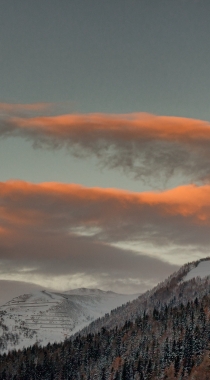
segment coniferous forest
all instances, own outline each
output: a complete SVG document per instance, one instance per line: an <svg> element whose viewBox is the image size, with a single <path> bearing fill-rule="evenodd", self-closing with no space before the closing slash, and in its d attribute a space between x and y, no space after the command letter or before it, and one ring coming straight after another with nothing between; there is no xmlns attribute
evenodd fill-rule
<svg viewBox="0 0 210 380"><path fill-rule="evenodd" d="M61 344L53 344L43 348L35 345L22 351L15 351L0 356L0 380L93 380L139 380L178 379L205 380L210 379L210 360L209 356L210 342L210 295L206 294L200 298L196 298L190 302L176 306L162 305L147 312L145 311L134 320L126 320L123 326L109 330L104 327L96 333L90 333L85 336L78 336Z"/></svg>

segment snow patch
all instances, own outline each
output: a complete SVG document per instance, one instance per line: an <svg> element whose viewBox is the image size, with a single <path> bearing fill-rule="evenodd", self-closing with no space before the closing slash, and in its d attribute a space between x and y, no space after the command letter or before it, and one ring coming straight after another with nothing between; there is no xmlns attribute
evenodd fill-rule
<svg viewBox="0 0 210 380"><path fill-rule="evenodd" d="M188 273L183 279L183 281L187 281L197 277L203 278L207 276L210 276L210 260L205 260L207 261L201 261L198 265L198 266L194 268L190 271Z"/></svg>

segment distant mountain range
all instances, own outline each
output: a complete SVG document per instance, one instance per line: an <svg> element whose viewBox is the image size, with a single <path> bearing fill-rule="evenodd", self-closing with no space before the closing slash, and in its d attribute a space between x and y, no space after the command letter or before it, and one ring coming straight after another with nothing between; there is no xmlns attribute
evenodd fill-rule
<svg viewBox="0 0 210 380"><path fill-rule="evenodd" d="M177 272L151 290L143 294L122 306L114 305L114 299L120 296L113 293L96 290L79 289L62 294L42 292L37 295L26 296L19 299L19 305L13 305L18 299L14 300L6 306L8 310L2 311L2 318L10 318L9 314L9 308L17 307L22 311L26 309L31 321L39 325L43 332L47 336L45 323L42 319L44 315L48 315L47 319L50 323L49 330L56 331L56 317L54 313L54 326L49 311L62 315L64 326L68 328L71 336L62 343L48 344L45 348L37 344L19 352L14 351L0 357L0 379L9 380L41 379L48 380L154 380L210 380L210 257L199 261L186 264ZM97 319L97 313L104 314L106 304L112 311ZM26 319L20 335L24 335L24 328L29 329ZM71 314L67 324L65 310ZM92 316L94 320L88 324L88 316ZM15 329L12 324L8 327L12 333ZM33 343L33 338L28 337L28 342ZM14 317L14 310L10 310L12 312L11 321ZM34 301L36 311L32 312ZM78 332L84 322L85 327ZM22 310L20 305L25 305ZM58 330L62 328L59 324Z"/></svg>

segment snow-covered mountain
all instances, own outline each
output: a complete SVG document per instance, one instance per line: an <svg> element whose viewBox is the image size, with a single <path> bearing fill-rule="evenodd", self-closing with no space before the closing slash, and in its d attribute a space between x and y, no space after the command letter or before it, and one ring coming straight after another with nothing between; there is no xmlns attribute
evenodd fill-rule
<svg viewBox="0 0 210 380"><path fill-rule="evenodd" d="M155 380L164 379L186 379L191 380L210 379L209 375L210 361L209 357L210 341L210 257L183 266L175 273L154 288L125 305L118 307L99 319L95 320L77 334L77 337L71 335L71 339L55 345L49 345L43 348L37 345L24 351L1 356L0 365L0 379L12 379L15 375L22 379L80 379L128 379L132 380L147 379ZM55 319L60 315L63 319L70 309L64 305L71 304L71 323L73 323L73 310L76 319L82 323L82 317L88 309L88 315L96 315L99 309L104 312L103 306L108 302L110 308L114 308L114 293L97 290L78 289L61 294L56 293L42 292L18 300L26 309L25 314L31 313L30 322L36 317L44 338L50 330L55 340L56 323L61 330L61 318ZM48 332L43 323L50 323ZM36 311L29 311L34 304ZM47 321L40 321L47 314ZM65 328L68 321L63 321ZM71 325L71 333L75 330ZM6 307L13 307L12 303ZM17 303L17 299L12 302Z"/></svg>
<svg viewBox="0 0 210 380"><path fill-rule="evenodd" d="M116 310L113 310L112 313L92 322L81 331L80 330L80 335L85 335L88 333L96 333L103 327L109 329L113 329L117 326L119 327L124 325L127 320L135 321L138 316L145 312L149 312L155 308L159 311L164 305L173 306L178 306L181 304L185 305L196 298L200 299L205 295L210 293L210 257L203 259L183 265L180 269L165 280L152 289L142 294L127 305L123 305Z"/></svg>
<svg viewBox="0 0 210 380"><path fill-rule="evenodd" d="M210 291L210 257L196 262L186 264L177 272L151 290L141 295L123 295L108 291L108 292L97 289L88 289L84 288L76 289L61 293L51 292L45 290L19 296L13 299L0 307L0 353L7 352L12 349L17 349L30 346L36 342L44 346L49 343L60 342L71 336L75 336L79 331L81 335L85 334L89 332L94 333L98 331L103 327L110 329L115 327L116 325L121 326L128 320L133 320L143 312L158 308L165 304L172 306L180 305L180 303L186 304L190 300L201 297Z"/></svg>
<svg viewBox="0 0 210 380"><path fill-rule="evenodd" d="M136 298L139 295L127 295L119 294L109 291L108 292L97 289L88 289L83 288L71 290L63 293L58 293L41 290L31 294L25 294L15 298L0 307L0 353L7 352L12 349L17 349L30 346L36 342L42 345L63 341L68 337L86 326L91 322L123 304Z"/></svg>

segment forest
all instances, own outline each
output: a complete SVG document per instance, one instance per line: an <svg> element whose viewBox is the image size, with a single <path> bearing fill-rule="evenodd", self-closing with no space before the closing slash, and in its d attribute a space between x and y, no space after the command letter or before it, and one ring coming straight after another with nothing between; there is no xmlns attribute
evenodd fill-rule
<svg viewBox="0 0 210 380"><path fill-rule="evenodd" d="M122 327L116 326L112 329L102 328L96 333L89 333L83 336L79 335L71 340L67 340L63 343L50 345L43 347L36 345L20 351L13 351L0 357L0 380L132 380L184 379L205 380L210 379L210 361L209 357L210 329L210 300L209 291L203 296L178 306L169 306L165 304L159 304L159 307L142 313L134 320L126 320Z"/></svg>

